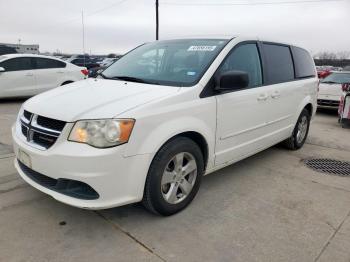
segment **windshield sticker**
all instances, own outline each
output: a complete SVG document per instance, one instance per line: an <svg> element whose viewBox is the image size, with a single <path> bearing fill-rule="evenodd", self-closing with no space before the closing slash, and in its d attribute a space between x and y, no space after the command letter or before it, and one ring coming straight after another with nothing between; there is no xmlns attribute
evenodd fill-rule
<svg viewBox="0 0 350 262"><path fill-rule="evenodd" d="M210 52L215 50L216 46L190 46L187 51L208 51Z"/></svg>
<svg viewBox="0 0 350 262"><path fill-rule="evenodd" d="M188 77L189 76L193 76L196 75L196 72L191 71L187 72Z"/></svg>

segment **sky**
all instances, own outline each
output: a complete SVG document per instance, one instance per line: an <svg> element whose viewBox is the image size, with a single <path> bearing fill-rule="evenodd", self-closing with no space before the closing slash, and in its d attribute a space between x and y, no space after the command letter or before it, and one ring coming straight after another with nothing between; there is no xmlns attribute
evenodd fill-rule
<svg viewBox="0 0 350 262"><path fill-rule="evenodd" d="M165 39L193 37L212 37L241 35L258 37L295 44L306 48L314 54L323 51L350 51L350 0L159 0L160 28L160 40ZM84 13L85 35L85 52L96 54L123 53L143 43L155 41L155 0L22 0L0 0L0 43L18 43L19 38L22 44L39 44L41 52L58 50L67 53L83 53L82 11Z"/></svg>

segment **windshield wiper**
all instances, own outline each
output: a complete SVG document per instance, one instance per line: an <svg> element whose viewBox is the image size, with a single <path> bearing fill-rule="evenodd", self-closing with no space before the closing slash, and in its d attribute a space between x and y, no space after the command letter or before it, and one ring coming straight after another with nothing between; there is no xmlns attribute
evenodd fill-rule
<svg viewBox="0 0 350 262"><path fill-rule="evenodd" d="M320 83L334 84L339 84L337 82L331 81L323 81Z"/></svg>
<svg viewBox="0 0 350 262"><path fill-rule="evenodd" d="M159 83L145 80L140 78L128 76L114 76L116 77L111 77L107 79L121 80L133 82L144 83L148 84L152 84L159 85Z"/></svg>

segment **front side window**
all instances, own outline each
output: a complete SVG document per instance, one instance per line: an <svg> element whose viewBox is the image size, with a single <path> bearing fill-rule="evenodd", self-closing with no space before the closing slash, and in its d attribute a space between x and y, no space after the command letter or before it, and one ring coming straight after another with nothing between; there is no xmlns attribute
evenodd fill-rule
<svg viewBox="0 0 350 262"><path fill-rule="evenodd" d="M22 57L18 58L14 58L6 60L0 63L0 67L4 67L7 72L12 71L17 71L30 70L34 69L32 65L32 59L29 57Z"/></svg>
<svg viewBox="0 0 350 262"><path fill-rule="evenodd" d="M290 81L294 79L294 69L293 62L289 46L280 45L274 44L268 44L264 43L263 45L266 63L267 83L270 84L276 84Z"/></svg>
<svg viewBox="0 0 350 262"><path fill-rule="evenodd" d="M338 73L334 72L325 78L321 80L321 83L337 84L341 84L350 83L350 73Z"/></svg>
<svg viewBox="0 0 350 262"><path fill-rule="evenodd" d="M249 88L260 86L262 85L262 74L260 58L257 45L253 43L251 44L244 44L237 47L231 52L220 67L220 74L229 71L243 71L247 73L249 77Z"/></svg>
<svg viewBox="0 0 350 262"><path fill-rule="evenodd" d="M176 86L191 86L198 82L207 69L229 40L215 39L188 39L186 40L179 40L159 41L141 46L132 51L121 58L109 67L102 73L102 77L112 79L120 79L153 84Z"/></svg>

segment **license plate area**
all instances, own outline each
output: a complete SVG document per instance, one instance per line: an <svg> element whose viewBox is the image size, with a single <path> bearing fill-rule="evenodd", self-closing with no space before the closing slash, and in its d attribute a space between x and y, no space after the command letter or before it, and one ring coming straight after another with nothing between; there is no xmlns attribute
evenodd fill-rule
<svg viewBox="0 0 350 262"><path fill-rule="evenodd" d="M30 168L32 168L32 166L31 157L25 152L20 149L18 151L18 160L26 166Z"/></svg>

